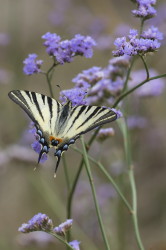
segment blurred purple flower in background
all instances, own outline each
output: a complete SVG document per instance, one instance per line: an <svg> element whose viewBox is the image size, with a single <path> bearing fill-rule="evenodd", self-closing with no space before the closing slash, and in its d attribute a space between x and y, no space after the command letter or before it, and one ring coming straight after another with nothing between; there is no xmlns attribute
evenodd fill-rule
<svg viewBox="0 0 166 250"><path fill-rule="evenodd" d="M24 65L24 66L23 70L26 75L32 75L32 74L41 72L40 68L43 62L42 60L36 60L37 56L38 58L37 54L33 53L35 54L29 54L27 58L23 61Z"/></svg>
<svg viewBox="0 0 166 250"><path fill-rule="evenodd" d="M23 233L27 233L35 231L40 231L51 232L53 229L53 223L51 219L49 219L49 217L45 214L39 213L35 215L27 222L29 223L25 223L20 227L19 227L18 231L22 232Z"/></svg>
<svg viewBox="0 0 166 250"><path fill-rule="evenodd" d="M9 45L11 38L10 40L10 35L8 33L4 33L0 32L0 46L5 46Z"/></svg>
<svg viewBox="0 0 166 250"><path fill-rule="evenodd" d="M20 234L17 237L17 243L22 247L31 247L35 245L35 247L45 248L50 246L51 245L55 244L55 238L51 235L47 233L40 231L30 232L28 235Z"/></svg>
<svg viewBox="0 0 166 250"><path fill-rule="evenodd" d="M129 116L127 119L127 124L129 129L141 129L145 128L148 124L148 122L146 118L141 116L136 116L137 115L133 116Z"/></svg>
<svg viewBox="0 0 166 250"><path fill-rule="evenodd" d="M154 80L148 82L134 91L134 95L141 97L149 97L158 96L162 94L165 88L165 80L161 78ZM133 71L131 74L131 80L129 80L129 88L131 88L135 86L142 81L146 79L146 74L145 70L136 70L138 71ZM158 75L158 73L157 71L153 69L149 69L150 78Z"/></svg>
<svg viewBox="0 0 166 250"><path fill-rule="evenodd" d="M107 128L103 129L100 129L96 138L100 141L104 141L104 140L113 136L114 136L115 132L113 128Z"/></svg>

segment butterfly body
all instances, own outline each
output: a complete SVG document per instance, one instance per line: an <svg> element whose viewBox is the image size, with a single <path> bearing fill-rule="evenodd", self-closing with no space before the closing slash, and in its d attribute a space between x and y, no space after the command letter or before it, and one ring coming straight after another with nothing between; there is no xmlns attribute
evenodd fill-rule
<svg viewBox="0 0 166 250"><path fill-rule="evenodd" d="M50 147L55 147L55 155L58 159L57 163L56 168L57 169L60 159L62 153L68 149L69 145L74 143L76 139L80 138L80 135L86 133L94 128L117 119L117 116L115 112L109 109L96 106L87 106L83 105L77 106L72 107L72 103L69 101L63 105L54 99L39 93L21 90L14 90L9 93L9 97L23 109L27 113L34 123L39 137L39 141L41 145L41 150L39 156L38 162L40 162L41 157L43 153L48 153Z"/></svg>

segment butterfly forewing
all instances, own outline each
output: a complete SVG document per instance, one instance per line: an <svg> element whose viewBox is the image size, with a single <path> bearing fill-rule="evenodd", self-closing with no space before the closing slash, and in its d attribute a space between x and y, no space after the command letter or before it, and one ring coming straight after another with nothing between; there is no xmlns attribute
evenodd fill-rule
<svg viewBox="0 0 166 250"><path fill-rule="evenodd" d="M9 97L15 102L23 108L24 110L29 116L38 128L42 130L43 133L52 134L54 133L57 119L59 113L62 107L62 105L55 100L47 96L38 93L26 91L14 90L9 93Z"/></svg>

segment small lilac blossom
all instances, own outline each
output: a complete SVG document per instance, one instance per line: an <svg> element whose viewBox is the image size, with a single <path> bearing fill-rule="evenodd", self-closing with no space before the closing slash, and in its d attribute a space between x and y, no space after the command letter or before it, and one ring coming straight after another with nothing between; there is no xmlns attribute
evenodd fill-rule
<svg viewBox="0 0 166 250"><path fill-rule="evenodd" d="M157 27L151 26L148 30L144 31L143 32L141 35L142 38L147 39L155 40L155 39L159 40L163 40L163 33L159 31Z"/></svg>
<svg viewBox="0 0 166 250"><path fill-rule="evenodd" d="M67 220L59 225L59 226L54 228L53 231L57 234L61 236L65 236L66 232L70 230L72 226L73 222L73 220L71 219L67 219Z"/></svg>
<svg viewBox="0 0 166 250"><path fill-rule="evenodd" d="M73 246L71 247L75 250L80 250L80 246L79 248L80 242L76 240L74 240L68 243L70 244L68 245Z"/></svg>
<svg viewBox="0 0 166 250"><path fill-rule="evenodd" d="M39 141L35 140L37 141L34 141L31 145L32 149L37 153L40 154L41 148L41 143L40 145ZM43 153L40 160L40 163L44 163L48 158L47 154L45 153Z"/></svg>
<svg viewBox="0 0 166 250"><path fill-rule="evenodd" d="M103 128L105 129L100 129L98 135L97 134L97 138L99 141L103 141L108 138L114 136L115 132L113 128Z"/></svg>
<svg viewBox="0 0 166 250"><path fill-rule="evenodd" d="M136 17L147 19L154 17L156 15L156 11L154 7L153 7L156 3L156 1L152 0L136 0L132 2L135 2L137 5L137 9L133 10L132 11L133 15Z"/></svg>
<svg viewBox="0 0 166 250"><path fill-rule="evenodd" d="M89 36L86 36L86 37L79 34L77 34L71 41L71 50L77 55L82 55L86 57L87 58L91 58L93 56L93 52L92 47L95 46L96 46L96 42Z"/></svg>
<svg viewBox="0 0 166 250"><path fill-rule="evenodd" d="M37 56L37 54L29 54L27 58L23 61L24 65L23 70L26 75L32 75L32 74L41 72L40 68L43 62L42 60L36 60Z"/></svg>
<svg viewBox="0 0 166 250"><path fill-rule="evenodd" d="M144 34L141 38L138 38L138 32L135 30L130 30L130 32L128 36L128 42L126 37L117 38L114 43L115 47L116 45L116 50L113 51L113 55L116 56L128 55L129 56L137 55L138 54L143 55L149 52L154 52L158 50L161 44L160 44L158 40L160 39L161 40L161 32L159 35L159 31L157 32L156 39L154 39L154 34L149 38L143 38ZM158 37L159 39L157 39Z"/></svg>
<svg viewBox="0 0 166 250"><path fill-rule="evenodd" d="M39 213L37 214L30 219L27 223L22 224L21 228L20 226L18 230L18 231L23 233L27 233L35 231L40 231L51 232L53 229L53 223L51 219L49 219L49 217L45 214Z"/></svg>
<svg viewBox="0 0 166 250"><path fill-rule="evenodd" d="M58 64L63 64L66 62L71 62L74 56L79 55L84 56L88 58L92 57L93 53L93 49L92 49L96 44L96 42L89 36L83 36L79 34L75 35L74 39L61 41L61 37L54 33L47 32L46 34L41 37L46 41L42 44L46 47L46 51L50 56L54 56Z"/></svg>
<svg viewBox="0 0 166 250"><path fill-rule="evenodd" d="M54 55L54 53L57 49L58 50L60 39L61 41L61 37L58 35L54 33L47 32L47 33L42 36L42 40L43 39L46 41L42 44L46 47L46 52L50 55Z"/></svg>
<svg viewBox="0 0 166 250"><path fill-rule="evenodd" d="M87 94L87 89L83 88L81 88L75 87L77 88L67 89L69 90L64 90L60 92L60 100L62 103L62 104L66 103L67 100L70 100L72 102L72 106L81 105L85 105L86 103L85 97Z"/></svg>
<svg viewBox="0 0 166 250"><path fill-rule="evenodd" d="M141 129L145 128L148 124L147 119L145 117L137 116L129 116L127 119L127 124L129 129Z"/></svg>
<svg viewBox="0 0 166 250"><path fill-rule="evenodd" d="M160 78L158 79L157 79L150 81L146 83L142 86L135 90L134 93L136 96L143 97L149 97L158 96L162 94L165 88L165 80L161 78ZM135 86L141 82L142 81L146 79L146 74L145 70L137 70L139 71L132 72L131 75L131 79L129 82L129 88L131 88ZM153 77L158 75L158 74L155 69L150 69L149 71L150 77Z"/></svg>

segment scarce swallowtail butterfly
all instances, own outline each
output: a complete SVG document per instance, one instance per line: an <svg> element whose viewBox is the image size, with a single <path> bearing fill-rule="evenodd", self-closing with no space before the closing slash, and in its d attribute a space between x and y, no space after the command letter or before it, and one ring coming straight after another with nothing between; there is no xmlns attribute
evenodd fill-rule
<svg viewBox="0 0 166 250"><path fill-rule="evenodd" d="M9 93L9 97L25 111L34 123L39 137L39 141L41 145L41 150L39 155L38 162L39 163L43 153L48 153L50 147L54 147L55 151L54 155L57 157L57 161L56 165L55 172L56 173L60 160L62 153L67 150L70 144L74 144L76 140L83 134L93 129L106 123L111 122L117 119L117 114L113 111L107 108L95 106L88 106L84 105L76 106L72 107L72 103L68 101L63 105L54 99L39 93L21 90L14 90Z"/></svg>

